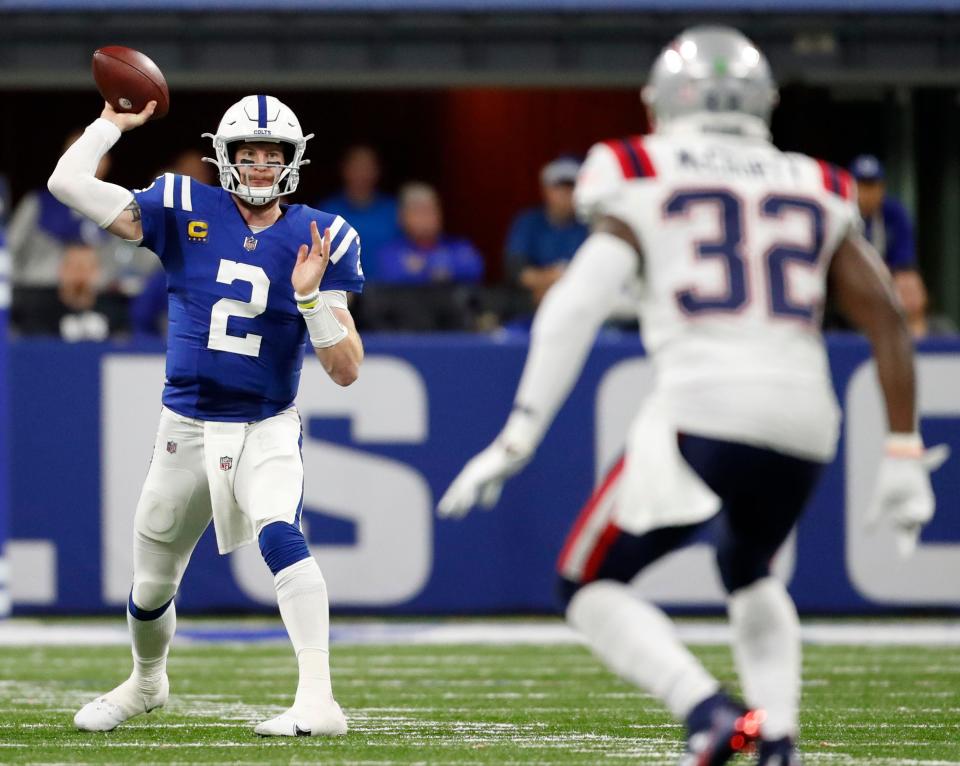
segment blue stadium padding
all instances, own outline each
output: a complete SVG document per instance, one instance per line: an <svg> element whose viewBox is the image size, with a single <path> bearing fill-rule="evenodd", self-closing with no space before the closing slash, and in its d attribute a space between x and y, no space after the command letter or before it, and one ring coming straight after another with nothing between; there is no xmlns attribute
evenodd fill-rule
<svg viewBox="0 0 960 766"><path fill-rule="evenodd" d="M423 586L409 599L361 610L389 613L493 613L501 611L550 611L554 609L554 562L568 528L593 486L596 471L597 403L605 376L615 365L643 354L635 337L604 334L588 360L585 370L531 465L506 486L500 505L491 512L475 512L460 522L434 519ZM56 552L56 602L47 606L14 606L19 613L117 613L103 597L102 479L111 469L101 465L102 366L110 356L161 352L161 345L73 344L34 340L15 342L10 346L13 539L51 540ZM424 385L429 423L422 442L361 439L347 419L304 416L305 452L323 442L346 454L400 466L420 477L435 503L465 461L493 439L507 414L527 349L525 337L437 336L366 336L367 363L380 358L415 372ZM844 435L836 461L828 466L797 531L797 560L789 588L803 611L875 613L903 609L865 596L850 575L844 509L847 490ZM177 607L182 613L249 610L272 612L276 604L253 601L241 587L228 557L218 556L211 528L199 542L179 592ZM944 390L957 391L955 411L931 412L921 420L928 443L950 442L954 456L932 479L941 504L935 519L923 532L922 543L960 544L960 390L948 379ZM360 530L336 507L325 513L315 499L323 496L323 465L308 467L304 517L308 543L341 546L345 552L364 541ZM835 387L844 406L851 379L869 357L868 344L855 336L837 336L827 343ZM919 346L924 358L960 361L959 340L929 341ZM131 443L130 450L143 450L143 473L149 459L149 434L145 444ZM391 571L392 554L371 565ZM956 599L937 608L960 609L960 586ZM159 411L159 402L146 400L141 407ZM255 565L270 577L254 548ZM960 572L942 573L960 584ZM338 595L331 587L331 603L336 607ZM326 561L316 554L322 571Z"/></svg>
<svg viewBox="0 0 960 766"><path fill-rule="evenodd" d="M5 552L9 529L10 472L8 452L9 435L10 431L8 417L8 349L7 326L11 291L10 284L10 258L6 247L5 236L2 226L0 226L0 618L10 614L9 579L9 568Z"/></svg>

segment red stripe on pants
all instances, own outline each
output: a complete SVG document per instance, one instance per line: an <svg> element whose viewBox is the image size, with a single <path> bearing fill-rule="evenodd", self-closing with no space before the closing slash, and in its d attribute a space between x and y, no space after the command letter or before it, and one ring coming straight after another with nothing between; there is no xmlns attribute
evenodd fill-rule
<svg viewBox="0 0 960 766"><path fill-rule="evenodd" d="M582 577L581 582L585 583L591 581L596 577L597 573L605 558L611 546L620 534L620 530L615 524L611 522L606 527L600 537L594 549L587 560Z"/></svg>
<svg viewBox="0 0 960 766"><path fill-rule="evenodd" d="M622 456L607 474L602 484L592 495L576 520L573 527L566 540L558 560L558 569L563 570L578 538L589 520L601 505L603 499L606 494L616 482L623 470L625 464L625 460Z"/></svg>

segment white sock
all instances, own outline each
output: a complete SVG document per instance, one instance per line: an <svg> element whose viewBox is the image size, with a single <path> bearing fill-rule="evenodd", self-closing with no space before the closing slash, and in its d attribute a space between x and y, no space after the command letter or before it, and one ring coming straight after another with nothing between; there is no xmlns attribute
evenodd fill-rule
<svg viewBox="0 0 960 766"><path fill-rule="evenodd" d="M678 719L684 719L695 705L718 691L719 684L677 638L670 620L656 607L639 599L627 586L618 582L606 580L585 585L574 596L567 610L567 621L586 636L594 652L618 676L649 691L660 699Z"/></svg>
<svg viewBox="0 0 960 766"><path fill-rule="evenodd" d="M281 616L293 645L299 668L299 681L294 706L313 705L332 697L329 663L329 606L325 582L315 559L309 557L285 568L275 575L275 584Z"/></svg>
<svg viewBox="0 0 960 766"><path fill-rule="evenodd" d="M133 676L143 692L148 693L155 692L165 672L169 647L176 629L176 607L172 601L169 606L161 616L153 620L140 620L127 613L128 628L131 636L134 665Z"/></svg>
<svg viewBox="0 0 960 766"><path fill-rule="evenodd" d="M734 592L728 599L728 609L733 631L733 652L746 701L750 707L764 708L767 715L763 728L764 739L778 739L785 736L797 737L798 729L798 714L801 680L801 644L799 619L793 602L782 583L772 577L766 577Z"/></svg>

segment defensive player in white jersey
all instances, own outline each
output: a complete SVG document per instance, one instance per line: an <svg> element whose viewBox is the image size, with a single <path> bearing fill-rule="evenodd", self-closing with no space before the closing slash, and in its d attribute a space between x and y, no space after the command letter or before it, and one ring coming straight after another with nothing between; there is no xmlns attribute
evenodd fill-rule
<svg viewBox="0 0 960 766"><path fill-rule="evenodd" d="M107 732L132 717L163 705L169 696L166 661L176 622L173 600L195 544L213 518L221 554L256 540L275 580L280 612L298 658L299 682L292 708L254 728L259 735L344 735L348 724L332 693L329 668L328 601L325 582L301 531L303 473L300 418L294 405L307 337L329 376L343 387L356 380L364 350L347 307L346 292L362 289L359 237L343 218L280 200L296 190L307 140L294 113L275 97L248 96L228 109L212 137L221 186L210 187L183 176L165 174L147 189L131 192L94 177L98 162L124 132L143 124L154 111L154 101L140 114L117 114L109 105L60 159L48 186L59 199L117 236L150 248L159 256L167 275L169 306L168 352L162 412L152 460L135 514L133 583L127 613L133 648L134 671L127 681L83 707L73 719L78 729Z"/></svg>
<svg viewBox="0 0 960 766"><path fill-rule="evenodd" d="M615 468L577 521L560 557L559 575L568 620L615 673L657 695L689 729L683 764L720 765L757 739L760 765L796 765L800 684L799 618L784 585L770 575L769 563L799 517L822 468L834 456L839 417L819 325L828 283L846 314L871 339L891 430L880 471L875 508L892 519L907 550L934 509L928 472L945 458L938 450L925 451L917 427L911 342L882 263L860 236L852 185L845 173L808 157L780 152L769 142L768 123L777 95L765 58L752 43L732 28L699 27L684 32L659 55L643 95L654 124L654 135L600 143L592 148L576 184L577 207L592 221L592 233L539 310L513 411L497 440L467 464L438 504L441 516L460 517L476 504L492 506L505 479L526 465L576 378L598 329L624 290L637 285L644 342L656 370L656 385L630 429L624 461ZM670 621L658 608L639 599L626 584L649 563L688 542L709 520L719 531L714 542L732 624L736 663L749 709L732 699L674 635Z"/></svg>

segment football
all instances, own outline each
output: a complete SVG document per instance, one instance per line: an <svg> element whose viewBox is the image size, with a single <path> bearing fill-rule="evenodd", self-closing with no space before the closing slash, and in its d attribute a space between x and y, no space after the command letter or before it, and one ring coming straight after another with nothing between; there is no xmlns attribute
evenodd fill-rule
<svg viewBox="0 0 960 766"><path fill-rule="evenodd" d="M169 91L163 74L154 62L144 54L134 49L122 46L108 46L97 49L93 54L92 69L94 79L101 95L118 112L139 113L152 99L158 102L151 119L159 119L167 114L169 107Z"/></svg>

